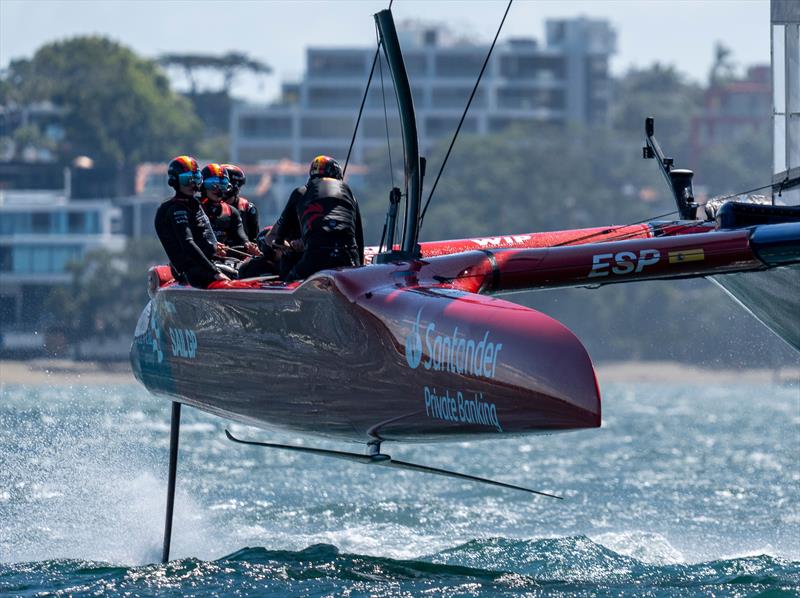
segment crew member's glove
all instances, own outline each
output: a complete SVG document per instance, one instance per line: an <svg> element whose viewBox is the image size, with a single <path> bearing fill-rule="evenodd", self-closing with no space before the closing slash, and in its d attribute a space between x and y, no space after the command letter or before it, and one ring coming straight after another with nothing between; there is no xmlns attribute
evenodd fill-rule
<svg viewBox="0 0 800 598"><path fill-rule="evenodd" d="M244 248L247 253L253 256L261 256L262 253L256 244L248 241L248 242L244 244Z"/></svg>
<svg viewBox="0 0 800 598"><path fill-rule="evenodd" d="M227 250L228 248L223 244L217 241L216 246L216 256L219 257L223 258L227 256Z"/></svg>

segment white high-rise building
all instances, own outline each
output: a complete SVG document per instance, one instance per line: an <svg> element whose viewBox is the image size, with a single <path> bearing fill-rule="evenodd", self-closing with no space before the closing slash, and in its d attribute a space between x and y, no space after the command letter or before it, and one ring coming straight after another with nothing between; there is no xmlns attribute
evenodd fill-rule
<svg viewBox="0 0 800 598"><path fill-rule="evenodd" d="M609 58L615 50L616 34L607 21L581 18L547 21L545 46L531 38L513 39L497 44L461 132L465 133L495 133L519 122L596 123L605 121L610 93ZM308 48L305 74L301 82L284 84L281 100L269 106L237 105L232 112L231 160L252 163L286 158L304 163L323 152L344 161L376 48L356 48ZM489 47L456 39L447 30L412 23L402 25L399 34L416 109L421 152L427 154L433 144L453 134ZM380 70L376 67L351 161L362 162L371 150L387 146ZM383 82L392 138L399 138L399 123L391 79L384 61Z"/></svg>

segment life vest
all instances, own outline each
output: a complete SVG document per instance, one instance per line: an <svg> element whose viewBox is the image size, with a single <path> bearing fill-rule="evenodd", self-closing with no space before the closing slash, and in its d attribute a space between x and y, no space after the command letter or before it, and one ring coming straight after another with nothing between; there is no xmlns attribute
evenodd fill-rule
<svg viewBox="0 0 800 598"><path fill-rule="evenodd" d="M214 232L218 240L224 244L228 239L228 232L231 224L232 214L232 209L230 205L223 201L219 203L220 211L218 215L214 215L214 206L211 206L206 212ZM209 206L207 197L203 202L204 207Z"/></svg>
<svg viewBox="0 0 800 598"><path fill-rule="evenodd" d="M250 202L245 198L241 196L237 198L237 203L235 207L242 213L246 212L250 207Z"/></svg>

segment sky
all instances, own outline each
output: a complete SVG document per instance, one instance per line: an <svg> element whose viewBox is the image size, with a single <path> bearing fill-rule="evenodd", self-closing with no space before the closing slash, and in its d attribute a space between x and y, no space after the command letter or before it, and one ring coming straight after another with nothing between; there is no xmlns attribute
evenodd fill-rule
<svg viewBox="0 0 800 598"><path fill-rule="evenodd" d="M276 94L282 80L301 78L306 46L374 46L375 34L372 14L388 6L386 0L294 2L261 0L0 0L0 68L5 67L12 58L29 57L44 43L81 34L104 34L151 58L166 52L222 53L233 50L242 51L272 66L275 73L264 78L244 78L235 85L234 95L256 102L268 100ZM719 41L733 50L733 60L741 66L769 63L769 0L537 0L515 0L500 38L532 36L543 42L545 19L583 16L608 19L617 31L617 52L611 63L612 72L619 75L631 67L645 67L657 61L673 65L696 81L705 81L712 62L715 42ZM411 19L448 24L453 31L490 43L505 8L504 1L396 0L392 8L396 22Z"/></svg>

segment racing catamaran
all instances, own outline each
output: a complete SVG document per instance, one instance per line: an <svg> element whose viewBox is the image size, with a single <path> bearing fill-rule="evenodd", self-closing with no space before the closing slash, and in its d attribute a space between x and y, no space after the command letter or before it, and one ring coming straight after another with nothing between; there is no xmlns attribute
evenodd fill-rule
<svg viewBox="0 0 800 598"><path fill-rule="evenodd" d="M394 239L400 191L392 192L383 242L368 252L368 265L356 268L321 271L305 280L287 284L265 279L238 280L229 290L202 290L174 283L163 266L151 270L151 298L137 325L130 358L136 378L151 392L172 400L169 482L163 560L169 557L177 463L181 403L230 419L267 429L283 429L363 444L367 454L244 441L227 434L234 441L467 479L550 496L554 495L459 473L394 460L380 450L383 442L429 442L510 437L598 427L601 423L601 395L591 360L578 338L562 324L539 312L496 297L507 292L577 286L591 287L658 279L711 277L786 342L800 352L800 293L790 291L800 288L800 207L724 201L709 212L694 202L691 171L676 168L655 139L653 119L646 122L644 157L656 160L675 198L681 219L583 229L418 243L425 162L419 155L413 100L391 12L387 9L375 15L379 38L392 77L399 107L405 153L405 217L397 243ZM775 192L800 184L800 176L787 177L774 185ZM225 380L215 375L215 366L225 367Z"/></svg>

